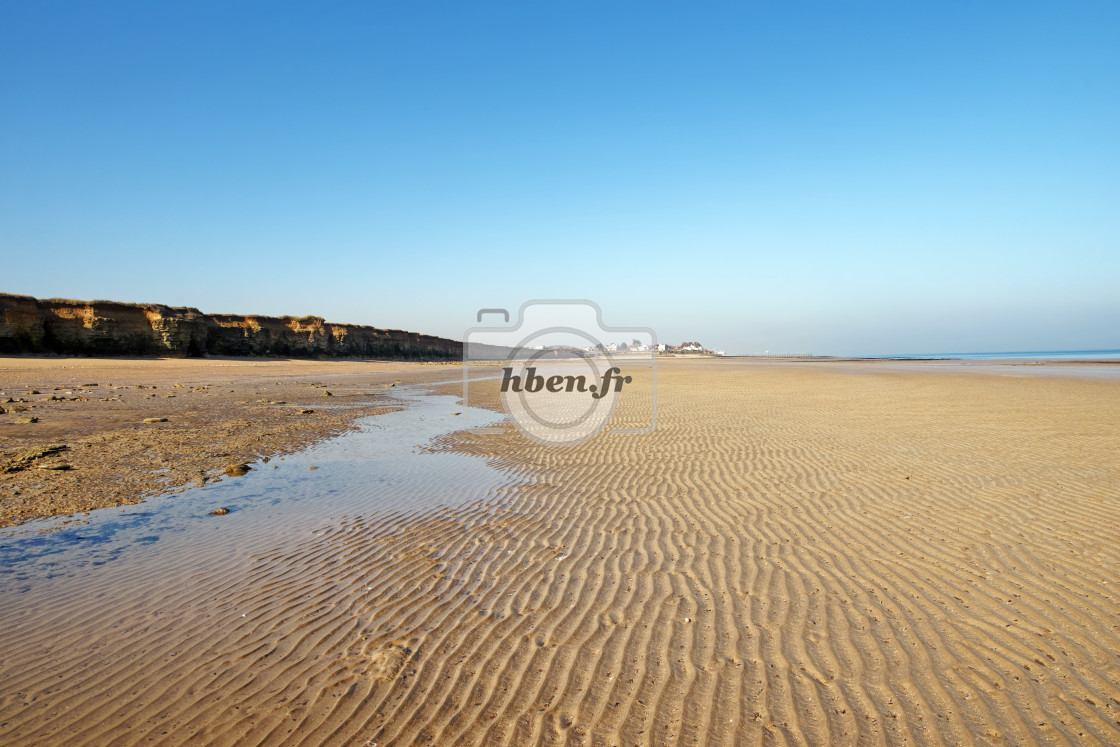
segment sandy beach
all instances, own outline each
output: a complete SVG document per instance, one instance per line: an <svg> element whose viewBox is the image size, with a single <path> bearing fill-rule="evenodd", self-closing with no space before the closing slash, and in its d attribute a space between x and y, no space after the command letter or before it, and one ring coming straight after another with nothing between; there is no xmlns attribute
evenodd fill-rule
<svg viewBox="0 0 1120 747"><path fill-rule="evenodd" d="M1116 744L1120 738L1120 380L1063 373L1033 376L1025 367L933 370L920 363L848 364L692 360L658 363L657 429L647 436L605 433L572 448L540 447L509 426L485 435L455 429L461 385L444 384L410 402L394 389L459 378L458 367L371 363L171 362L157 373L144 362L77 361L73 366L4 359L4 393L29 400L69 391L88 400L35 402L36 425L4 424L5 452L28 448L25 430L41 427L34 442L66 441L73 470L26 469L0 476L7 522L50 513L20 502L60 491L67 512L126 502L160 488L147 482L80 504L87 483L49 484L47 479L118 481L145 452L194 478L240 460L255 466L249 474L133 507L151 512L187 505L177 531L70 562L25 543L0 574L0 742L7 744L595 744ZM615 416L619 425L640 425L650 418L650 380L638 379ZM356 430L301 457L298 445L351 428L354 415L377 413L364 424L369 442ZM0 551L44 536L34 521L0 534ZM469 402L497 407L496 380L474 383ZM159 415L182 439L152 440L142 418ZM203 511L220 499L246 510L212 518ZM326 399L355 408L312 422ZM301 490L298 513L285 513L285 484ZM245 434L236 445L200 449L228 431ZM105 439L122 445L80 461Z"/></svg>

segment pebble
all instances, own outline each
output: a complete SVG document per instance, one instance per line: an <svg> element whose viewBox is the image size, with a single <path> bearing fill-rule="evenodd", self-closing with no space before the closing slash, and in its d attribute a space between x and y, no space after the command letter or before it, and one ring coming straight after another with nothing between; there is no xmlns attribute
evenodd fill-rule
<svg viewBox="0 0 1120 747"><path fill-rule="evenodd" d="M154 417L150 418L146 418L142 421L149 424L156 423L168 422L168 419L165 417Z"/></svg>
<svg viewBox="0 0 1120 747"><path fill-rule="evenodd" d="M237 464L231 464L225 467L224 472L226 475L235 476L242 476L252 469L247 463L239 463Z"/></svg>
<svg viewBox="0 0 1120 747"><path fill-rule="evenodd" d="M226 515L230 513L229 509L225 507L219 507L210 512L209 511L210 515Z"/></svg>

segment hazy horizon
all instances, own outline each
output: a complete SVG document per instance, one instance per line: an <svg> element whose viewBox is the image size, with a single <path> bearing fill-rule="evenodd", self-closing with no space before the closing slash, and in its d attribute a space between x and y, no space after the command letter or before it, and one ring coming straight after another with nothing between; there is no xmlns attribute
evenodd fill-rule
<svg viewBox="0 0 1120 747"><path fill-rule="evenodd" d="M773 351L844 355L1120 349L1120 194L1119 7L1112 4L900 7L889 3L844 7L822 4L775 7L566 4L562 7L370 5L349 9L203 3L175 8L121 3L108 6L9 4L0 23L0 239L5 263L0 290L33 296L163 303L217 313L303 315L462 339L479 308L517 308L536 298L587 298L599 303L610 325L651 327L663 343L693 340L730 353Z"/></svg>

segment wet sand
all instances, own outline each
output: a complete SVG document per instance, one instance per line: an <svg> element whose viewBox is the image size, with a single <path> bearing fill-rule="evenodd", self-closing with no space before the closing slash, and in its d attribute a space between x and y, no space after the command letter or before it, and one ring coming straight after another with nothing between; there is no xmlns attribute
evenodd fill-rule
<svg viewBox="0 0 1120 747"><path fill-rule="evenodd" d="M356 417L392 409L394 384L462 377L459 365L372 362L241 359L111 359L6 357L0 363L0 445L0 528L42 517L138 503L155 494L221 479L225 467L285 453L305 444L347 430ZM19 459L52 446L64 447L38 459ZM145 419L166 419L162 422L144 423Z"/></svg>
<svg viewBox="0 0 1120 747"><path fill-rule="evenodd" d="M856 374L827 366L698 360L658 365L658 430L647 436L604 434L573 448L538 447L509 426L497 434L453 433L417 444L420 453L476 455L498 476L485 495L461 490L452 474L425 486L444 506L411 512L356 508L253 541L237 551L193 555L190 541L175 551L5 586L0 611L0 740L6 744L205 743L448 744L775 744L1120 743L1120 464L1120 382L1077 377L869 370ZM619 410L620 425L640 426L649 418L648 381L639 380ZM496 381L476 383L470 401L495 404Z"/></svg>

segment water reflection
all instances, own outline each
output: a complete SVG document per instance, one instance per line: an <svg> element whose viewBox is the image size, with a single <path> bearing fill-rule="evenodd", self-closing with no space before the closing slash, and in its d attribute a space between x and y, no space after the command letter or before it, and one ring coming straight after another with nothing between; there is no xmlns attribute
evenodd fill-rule
<svg viewBox="0 0 1120 747"><path fill-rule="evenodd" d="M17 592L56 577L85 573L105 564L144 563L176 557L184 563L216 558L229 560L263 548L274 547L291 537L303 537L326 522L345 516L396 515L403 519L442 507L456 507L484 499L506 478L478 457L425 449L433 439L462 428L468 420L472 426L495 424L500 415L459 405L454 397L398 389L397 395L408 409L359 419L360 429L317 443L295 454L256 463L248 474L170 495L151 498L142 505L100 509L84 517L58 517L0 530L0 593ZM230 509L226 516L209 515L218 506Z"/></svg>

